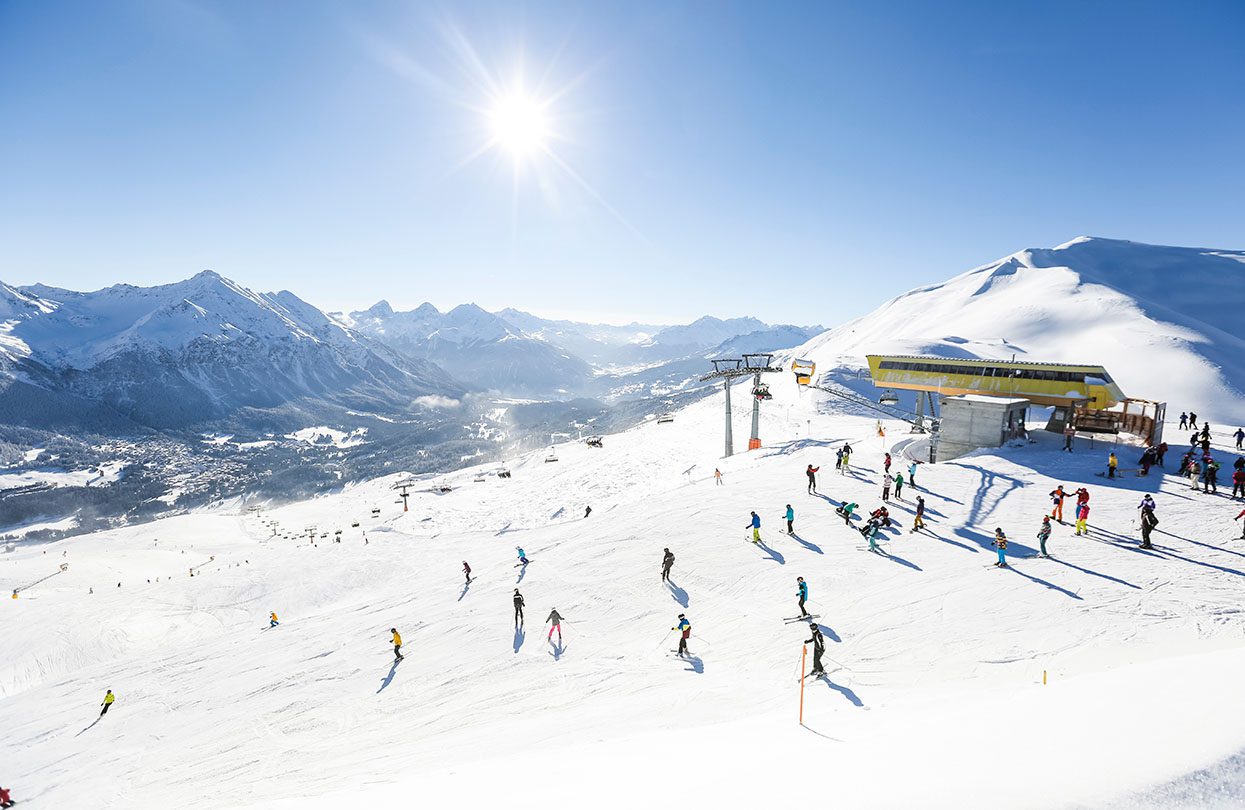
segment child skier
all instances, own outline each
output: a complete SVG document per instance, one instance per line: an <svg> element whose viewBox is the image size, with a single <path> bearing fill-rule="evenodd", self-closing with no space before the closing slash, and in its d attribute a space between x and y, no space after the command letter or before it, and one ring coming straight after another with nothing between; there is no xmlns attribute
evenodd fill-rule
<svg viewBox="0 0 1245 810"><path fill-rule="evenodd" d="M805 603L808 597L808 587L803 577L797 577L797 587L798 605L802 616L806 618L809 614L805 608Z"/></svg>
<svg viewBox="0 0 1245 810"><path fill-rule="evenodd" d="M998 561L994 567L1007 568L1006 558L1007 538L1001 528L996 528L993 544L996 547L998 555Z"/></svg>
<svg viewBox="0 0 1245 810"><path fill-rule="evenodd" d="M845 474L849 471L850 461L850 457L853 451L849 443L845 443L842 449L843 455L840 470L840 474Z"/></svg>
<svg viewBox="0 0 1245 810"><path fill-rule="evenodd" d="M785 518L787 523L787 532L789 536L794 534L793 528L794 514L793 507L789 503L786 506Z"/></svg>
<svg viewBox="0 0 1245 810"><path fill-rule="evenodd" d="M1053 506L1050 517L1058 521L1061 525L1064 523L1063 516L1063 502L1068 497L1068 493L1064 489L1061 483L1050 494Z"/></svg>
<svg viewBox="0 0 1245 810"><path fill-rule="evenodd" d="M690 655L687 647L687 643L691 633L691 624L686 618L684 614L678 614L679 621L676 627L671 629L681 632L677 653L679 656Z"/></svg>
<svg viewBox="0 0 1245 810"><path fill-rule="evenodd" d="M471 568L468 563L465 559L462 563L462 569L465 576L465 580L468 584L471 580Z"/></svg>
<svg viewBox="0 0 1245 810"><path fill-rule="evenodd" d="M546 621L552 623L546 640L551 640L553 634L556 629L559 636L559 646L562 642L561 624L562 618L556 609L552 609Z"/></svg>
<svg viewBox="0 0 1245 810"><path fill-rule="evenodd" d="M394 648L395 661L403 660L404 656L400 652L402 644L402 639L396 628L391 628L392 641Z"/></svg>
<svg viewBox="0 0 1245 810"><path fill-rule="evenodd" d="M1088 501L1079 502L1076 508L1076 512L1075 535L1088 535L1087 521L1090 509Z"/></svg>
<svg viewBox="0 0 1245 810"><path fill-rule="evenodd" d="M520 547L516 547L517 555L518 555L519 565L527 565L529 562L524 550Z"/></svg>
<svg viewBox="0 0 1245 810"><path fill-rule="evenodd" d="M278 626L279 623L277 614L273 611L274 612L270 612L270 628Z"/></svg>
<svg viewBox="0 0 1245 810"><path fill-rule="evenodd" d="M1159 522L1155 513L1153 500L1147 495L1142 505L1140 518L1142 541L1140 547L1144 549L1148 549L1152 548L1150 536L1153 529L1157 526Z"/></svg>
<svg viewBox="0 0 1245 810"><path fill-rule="evenodd" d="M1037 534L1040 546L1040 551L1037 556L1044 558L1049 557L1046 546L1046 542L1050 537L1052 529L1050 523L1050 517L1044 514L1041 526Z"/></svg>
<svg viewBox="0 0 1245 810"><path fill-rule="evenodd" d="M884 473L889 476L892 460L891 454L888 451L884 456Z"/></svg>
<svg viewBox="0 0 1245 810"><path fill-rule="evenodd" d="M1107 468L1107 478L1115 478L1116 470L1118 466L1118 458L1115 452L1113 450L1109 455Z"/></svg>
<svg viewBox="0 0 1245 810"><path fill-rule="evenodd" d="M911 532L917 532L925 527L923 519L925 508L925 502L923 496L918 495L916 499L916 509L913 526Z"/></svg>
<svg viewBox="0 0 1245 810"><path fill-rule="evenodd" d="M761 541L760 529L761 523L759 516L755 511L752 510L750 523L746 525L746 528L752 527L752 542L758 545Z"/></svg>

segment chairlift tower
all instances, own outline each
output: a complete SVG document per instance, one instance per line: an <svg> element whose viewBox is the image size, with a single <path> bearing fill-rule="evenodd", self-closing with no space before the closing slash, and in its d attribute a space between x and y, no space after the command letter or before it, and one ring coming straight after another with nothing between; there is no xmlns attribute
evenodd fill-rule
<svg viewBox="0 0 1245 810"><path fill-rule="evenodd" d="M745 354L740 358L724 358L711 360L714 369L711 373L701 377L700 381L722 379L724 383L725 399L725 457L733 456L733 434L731 416L731 387L734 380L740 377L752 376L754 380L753 387L754 394L749 449L756 449L760 447L759 431L759 410L761 398L755 392L762 390L761 375L765 373L776 373L783 369L771 365L773 354Z"/></svg>
<svg viewBox="0 0 1245 810"><path fill-rule="evenodd" d="M404 513L409 511L408 501L410 488L414 485L414 482L408 480L400 482L394 484L392 488L398 490L402 501Z"/></svg>

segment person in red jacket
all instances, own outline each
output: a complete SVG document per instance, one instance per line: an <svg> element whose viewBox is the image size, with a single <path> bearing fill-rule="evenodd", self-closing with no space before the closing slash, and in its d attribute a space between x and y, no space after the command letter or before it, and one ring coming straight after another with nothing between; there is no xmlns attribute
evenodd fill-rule
<svg viewBox="0 0 1245 810"><path fill-rule="evenodd" d="M1243 517L1245 517L1245 508L1233 519L1235 520L1239 520ZM1245 522L1242 525L1242 539L1245 539Z"/></svg>
<svg viewBox="0 0 1245 810"><path fill-rule="evenodd" d="M1233 475L1233 491L1232 498L1240 497L1245 498L1245 468L1238 468Z"/></svg>
<svg viewBox="0 0 1245 810"><path fill-rule="evenodd" d="M0 787L0 808L8 808L13 807L15 803L11 798L10 791L6 788Z"/></svg>
<svg viewBox="0 0 1245 810"><path fill-rule="evenodd" d="M813 467L813 465L809 464L806 469L806 473L808 480L808 493L812 494L816 492L816 481L815 474L819 471L819 467Z"/></svg>

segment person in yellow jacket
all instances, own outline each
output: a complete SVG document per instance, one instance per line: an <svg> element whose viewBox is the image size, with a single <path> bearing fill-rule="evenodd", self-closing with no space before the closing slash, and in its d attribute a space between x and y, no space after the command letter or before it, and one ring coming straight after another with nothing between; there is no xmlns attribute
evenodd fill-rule
<svg viewBox="0 0 1245 810"><path fill-rule="evenodd" d="M111 689L108 689L102 703L102 710L100 714L101 717L107 713L110 707L115 702L115 697Z"/></svg>
<svg viewBox="0 0 1245 810"><path fill-rule="evenodd" d="M1118 466L1118 459L1115 453L1111 452L1108 459L1108 478L1115 478L1116 470Z"/></svg>
<svg viewBox="0 0 1245 810"><path fill-rule="evenodd" d="M392 642L394 646L395 661L403 660L404 657L400 651L402 644L402 639L396 628L391 628L392 638Z"/></svg>
<svg viewBox="0 0 1245 810"><path fill-rule="evenodd" d="M278 626L279 623L277 614L273 611L274 612L270 612L270 628Z"/></svg>

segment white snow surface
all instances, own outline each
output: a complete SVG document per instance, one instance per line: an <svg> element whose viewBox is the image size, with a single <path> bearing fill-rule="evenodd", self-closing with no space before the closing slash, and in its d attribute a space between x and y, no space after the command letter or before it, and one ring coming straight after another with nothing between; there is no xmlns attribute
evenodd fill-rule
<svg viewBox="0 0 1245 810"><path fill-rule="evenodd" d="M0 473L0 491L35 485L58 487L100 486L116 482L123 474L126 463L119 461L110 461L89 469L67 470L50 467Z"/></svg>
<svg viewBox="0 0 1245 810"><path fill-rule="evenodd" d="M864 367L866 354L930 354L955 358L1011 359L1104 365L1128 397L1165 401L1177 412L1190 409L1215 419L1245 424L1245 341L1240 325L1245 286L1245 252L1150 245L1120 240L1082 237L1055 248L1024 250L938 284L912 290L885 303L873 312L828 331L782 356L813 358L820 372L839 367Z"/></svg>
<svg viewBox="0 0 1245 810"><path fill-rule="evenodd" d="M790 375L775 375L762 420L763 449L722 460L721 394L681 410L673 424L646 423L591 448L577 442L507 461L513 478L473 480L496 463L440 477L453 491L413 493L409 514L395 500L396 475L264 512L220 510L19 548L0 557L0 590L18 587L70 567L4 604L0 644L0 728L4 728L4 784L35 807L199 808L646 807L677 801L705 807L783 806L823 795L846 807L1027 808L1145 805L1148 791L1245 750L1245 629L1241 609L1245 548L1228 498L1196 494L1178 477L1099 479L1107 446L1060 454L1056 437L918 469L930 531L910 534L912 489L890 507L905 529L885 534L886 556L862 551L863 539L833 512L838 499L878 506L882 450L907 440L898 422L879 440L872 419L843 414L818 392L798 392ZM1051 560L1026 558L1055 482L1092 491L1089 538L1056 525ZM828 680L807 683L801 727L797 675L808 626L795 622L795 576L805 576L827 643ZM1144 490L1155 492L1161 522L1153 554L1135 549L1135 508ZM995 570L988 539L997 525L1011 537L1012 569ZM690 659L675 658L673 627L681 611L693 622ZM848 439L857 447L850 475L833 473L833 448ZM518 586L527 600L525 635L513 631L510 595ZM547 642L542 621L554 607L565 617L561 646ZM736 446L746 443L747 395L737 390ZM750 509L762 516L765 547L745 540ZM669 588L657 575L665 545L678 556ZM821 465L820 497L805 493L805 465ZM388 628L402 631L406 660L394 667ZM787 503L796 509L796 538L778 532ZM118 696L108 716L96 718L106 688ZM533 560L526 570L514 567L516 544ZM465 588L461 561L469 560L477 578Z"/></svg>

